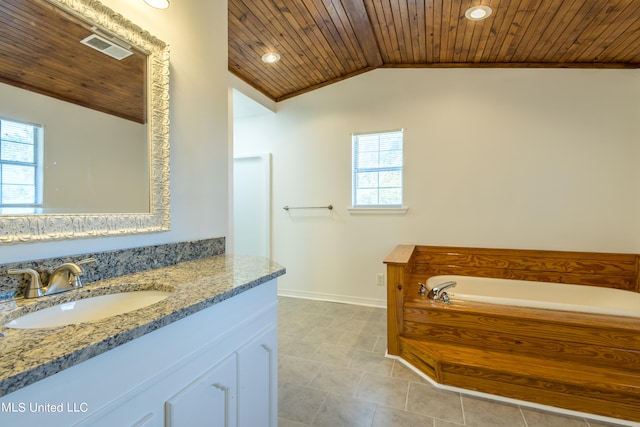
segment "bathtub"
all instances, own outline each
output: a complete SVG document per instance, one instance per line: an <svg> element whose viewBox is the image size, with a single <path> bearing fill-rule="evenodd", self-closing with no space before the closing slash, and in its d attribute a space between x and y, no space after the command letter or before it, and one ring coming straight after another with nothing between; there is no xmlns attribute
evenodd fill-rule
<svg viewBox="0 0 640 427"><path fill-rule="evenodd" d="M588 313L632 317L640 318L640 293L617 289L578 285L543 282L453 275L439 275L430 277L426 284L428 289L432 289L442 283L449 281L456 281L457 285L446 290L453 304L458 300L480 302L504 305Z"/></svg>
<svg viewBox="0 0 640 427"><path fill-rule="evenodd" d="M524 405L546 405L559 411L576 411L580 414L603 417L617 424L640 426L640 254L600 253L413 245L399 245L385 260L387 271L388 355L400 359L440 386L499 398L514 399ZM432 300L423 294L420 284L424 282L429 290L447 281L456 281L458 286L446 289L452 304ZM520 280L485 278L481 276L526 279ZM576 284L553 283L566 281Z"/></svg>

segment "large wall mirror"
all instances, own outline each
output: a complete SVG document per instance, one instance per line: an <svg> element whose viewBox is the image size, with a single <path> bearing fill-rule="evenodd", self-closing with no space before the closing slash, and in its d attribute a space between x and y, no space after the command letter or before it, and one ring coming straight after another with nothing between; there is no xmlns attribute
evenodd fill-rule
<svg viewBox="0 0 640 427"><path fill-rule="evenodd" d="M0 5L0 175L0 244L164 231L169 229L169 51L167 45L96 0L1 0Z"/></svg>

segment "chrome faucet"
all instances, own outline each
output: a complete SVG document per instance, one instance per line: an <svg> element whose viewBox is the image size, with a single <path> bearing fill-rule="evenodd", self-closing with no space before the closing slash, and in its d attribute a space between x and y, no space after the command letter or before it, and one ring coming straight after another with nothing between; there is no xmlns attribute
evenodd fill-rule
<svg viewBox="0 0 640 427"><path fill-rule="evenodd" d="M49 278L48 286L45 292L46 295L63 292L73 289L83 287L79 277L83 272L82 268L73 263L68 262L62 264L55 269Z"/></svg>
<svg viewBox="0 0 640 427"><path fill-rule="evenodd" d="M43 287L40 274L35 270L30 268L20 269L8 269L7 274L26 274L31 276L24 295L25 298L38 298L44 296L80 288L83 286L80 277L84 271L81 266L95 262L95 258L87 258L75 263L67 262L60 265L54 269L49 278L48 285Z"/></svg>
<svg viewBox="0 0 640 427"><path fill-rule="evenodd" d="M444 303L449 304L449 297L446 291L446 289L456 286L457 282L453 281L449 281L440 284L431 289L427 295L428 298L435 300L442 300Z"/></svg>

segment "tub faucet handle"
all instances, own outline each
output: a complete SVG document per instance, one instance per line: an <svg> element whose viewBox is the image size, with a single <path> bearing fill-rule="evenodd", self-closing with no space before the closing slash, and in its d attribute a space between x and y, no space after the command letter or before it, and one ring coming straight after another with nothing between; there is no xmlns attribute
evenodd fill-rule
<svg viewBox="0 0 640 427"><path fill-rule="evenodd" d="M417 292L421 295L426 295L427 290L426 289L426 285L423 283L419 283L420 287L419 291Z"/></svg>
<svg viewBox="0 0 640 427"><path fill-rule="evenodd" d="M446 291L442 291L444 292L441 292L441 296L440 298L443 302L445 304L450 304L450 299L448 294Z"/></svg>

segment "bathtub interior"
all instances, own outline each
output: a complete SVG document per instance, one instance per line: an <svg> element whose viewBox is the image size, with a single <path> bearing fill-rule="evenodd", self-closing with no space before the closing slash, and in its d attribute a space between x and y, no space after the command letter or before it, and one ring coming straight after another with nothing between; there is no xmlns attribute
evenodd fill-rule
<svg viewBox="0 0 640 427"><path fill-rule="evenodd" d="M452 303L457 300L546 309L640 318L640 293L623 290L581 285L480 277L452 275L439 275L428 278L426 285L429 290L443 283L449 281L455 281L457 286L446 289Z"/></svg>

